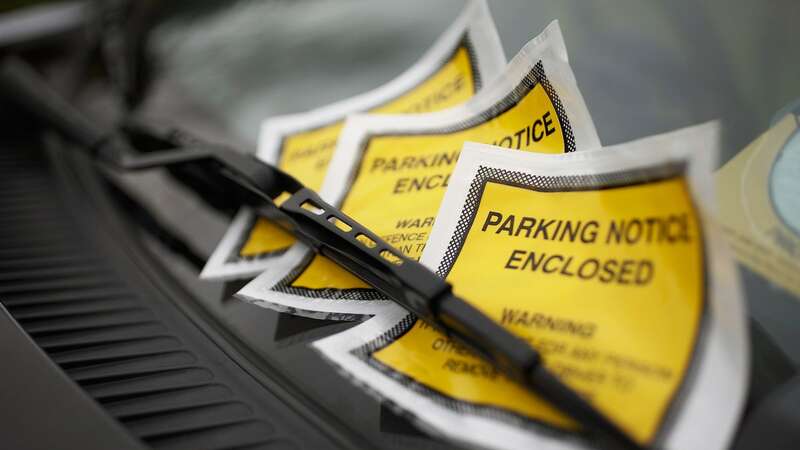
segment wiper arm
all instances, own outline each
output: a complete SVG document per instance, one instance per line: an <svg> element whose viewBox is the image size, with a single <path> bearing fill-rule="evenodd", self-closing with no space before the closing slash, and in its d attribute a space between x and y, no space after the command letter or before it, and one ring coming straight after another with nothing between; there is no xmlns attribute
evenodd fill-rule
<svg viewBox="0 0 800 450"><path fill-rule="evenodd" d="M631 449L641 448L632 439L576 392L563 383L544 366L540 355L535 349L453 293L449 284L421 264L405 256L372 232L321 199L318 195L284 172L251 156L222 147L199 143L158 152L138 153L119 132L101 129L72 107L47 85L30 66L16 58L7 58L0 68L0 87L6 95L44 123L55 129L103 162L123 172L192 164L202 168L211 179L225 180L225 186L237 194L237 200L254 208L257 213L274 221L317 252L329 258L429 324L482 357L504 373L550 403L582 425L604 447ZM147 133L147 127L140 124L137 131Z"/></svg>

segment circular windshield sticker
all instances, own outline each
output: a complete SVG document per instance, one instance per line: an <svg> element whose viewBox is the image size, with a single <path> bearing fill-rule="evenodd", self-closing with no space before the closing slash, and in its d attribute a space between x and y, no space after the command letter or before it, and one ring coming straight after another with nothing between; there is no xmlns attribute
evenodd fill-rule
<svg viewBox="0 0 800 450"><path fill-rule="evenodd" d="M787 141L774 164L770 178L770 192L777 214L787 227L791 229L796 235L800 236L800 132L796 131Z"/></svg>

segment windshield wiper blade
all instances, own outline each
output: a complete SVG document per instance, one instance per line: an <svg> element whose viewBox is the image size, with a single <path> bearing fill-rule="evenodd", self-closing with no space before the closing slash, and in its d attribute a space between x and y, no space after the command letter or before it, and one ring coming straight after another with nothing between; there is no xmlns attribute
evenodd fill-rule
<svg viewBox="0 0 800 450"><path fill-rule="evenodd" d="M290 175L249 155L218 146L195 142L188 146L139 154L118 131L101 129L69 104L47 85L30 66L17 58L7 57L0 67L0 88L5 95L45 124L53 128L104 163L122 171L132 171L192 164L203 168L211 179L222 180L237 193L237 200L254 208L257 213L272 220L317 252L329 258L429 324L482 357L504 373L556 407L582 425L598 444L611 448L637 449L642 448L615 424L545 367L539 352L451 291L451 285L418 262L406 257L371 231L326 202ZM138 133L148 133L146 125L138 124Z"/></svg>

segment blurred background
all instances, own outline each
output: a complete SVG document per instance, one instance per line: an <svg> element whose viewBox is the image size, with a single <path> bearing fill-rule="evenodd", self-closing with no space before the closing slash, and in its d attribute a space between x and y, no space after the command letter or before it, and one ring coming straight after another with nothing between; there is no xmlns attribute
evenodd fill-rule
<svg viewBox="0 0 800 450"><path fill-rule="evenodd" d="M774 113L795 99L800 91L800 61L797 57L795 26L800 15L800 3L788 0L762 4L744 1L716 0L699 3L687 0L642 3L634 0L609 2L498 0L489 2L507 56L510 60L526 42L537 35L552 19L560 20L573 68L603 143L613 144L721 117L730 126L729 145L731 155L765 129ZM380 86L411 65L456 16L463 4L463 0L421 1L249 1L227 2L218 12L201 14L200 3L211 9L214 2L189 2L192 13L157 27L152 36L153 49L167 76L249 142L254 144L259 122L269 116L303 111Z"/></svg>

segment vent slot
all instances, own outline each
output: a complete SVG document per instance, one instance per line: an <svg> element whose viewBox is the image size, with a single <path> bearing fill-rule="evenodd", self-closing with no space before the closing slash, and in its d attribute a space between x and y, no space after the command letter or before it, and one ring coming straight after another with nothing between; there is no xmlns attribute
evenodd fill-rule
<svg viewBox="0 0 800 450"><path fill-rule="evenodd" d="M14 318L64 372L97 401L131 433L152 448L177 450L271 448L276 441L275 426L255 413L248 398L226 384L226 374L200 357L178 336L170 332L175 319L165 319L160 309L112 265L108 264L107 257L76 224L53 182L46 162L29 147L5 149L0 153L0 300Z"/></svg>

